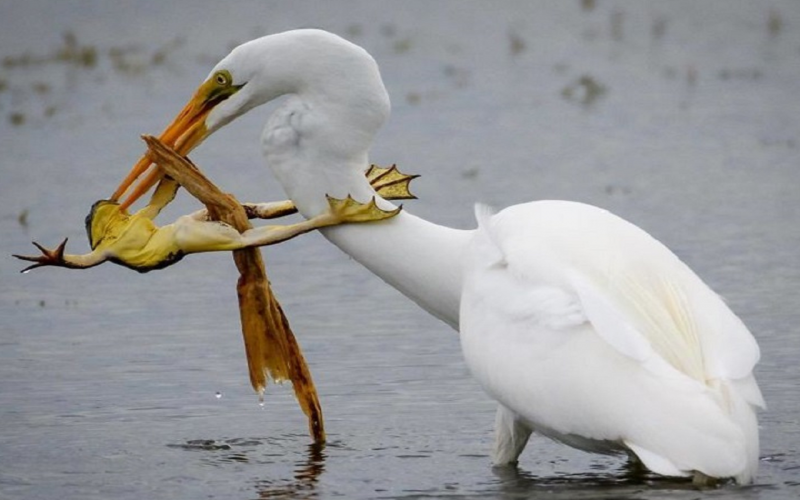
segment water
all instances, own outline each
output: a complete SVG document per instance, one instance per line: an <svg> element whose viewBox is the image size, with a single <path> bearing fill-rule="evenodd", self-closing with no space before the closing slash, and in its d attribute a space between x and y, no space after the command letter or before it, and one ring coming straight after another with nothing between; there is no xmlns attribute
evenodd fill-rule
<svg viewBox="0 0 800 500"><path fill-rule="evenodd" d="M684 499L700 496L684 482L632 475L620 459L591 456L538 438L529 444L517 471L493 470L489 462L494 407L467 374L455 335L314 234L265 251L270 277L303 348L319 390L331 443L321 450L309 445L306 423L288 387L268 387L263 410L249 386L239 331L232 261L226 254L194 256L167 270L143 275L109 264L88 271L38 270L24 275L9 254L32 252L31 239L51 247L69 235L68 252L86 251L82 220L94 200L108 195L143 149L138 134L159 132L229 47L258 35L301 26L319 26L342 34L365 46L378 60L393 100L393 117L374 145L373 160L422 175L413 188L421 199L406 204L407 210L444 224L472 228L472 203L481 201L500 206L540 198L566 198L601 205L640 225L670 246L723 296L754 332L764 352L756 373L770 408L762 417L762 468L756 486L705 491L703 497L789 499L800 494L799 368L800 241L797 160L800 143L800 8L796 2L505 2L486 7L482 2L243 2L200 5L190 1L130 3L43 0L0 4L0 273L0 499L241 498L402 498L441 497ZM257 139L267 111L259 111L220 132L192 156L213 180L245 201L283 198L260 158ZM163 220L197 208L182 195Z"/></svg>

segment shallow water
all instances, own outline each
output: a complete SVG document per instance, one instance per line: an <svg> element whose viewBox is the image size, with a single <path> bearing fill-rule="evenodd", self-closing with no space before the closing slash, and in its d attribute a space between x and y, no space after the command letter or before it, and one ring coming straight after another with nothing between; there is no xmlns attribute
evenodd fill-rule
<svg viewBox="0 0 800 500"><path fill-rule="evenodd" d="M35 0L0 4L0 293L0 498L429 498L444 497L697 499L687 483L630 473L620 459L588 455L541 439L531 441L517 471L491 469L489 459L494 406L468 376L455 335L314 234L265 251L270 277L306 355L320 393L331 443L322 450L309 446L304 419L287 387L269 388L263 409L249 386L238 326L232 262L227 255L192 256L168 270L142 275L108 264L89 271L41 270L23 275L9 254L32 251L31 239L51 246L67 235L74 253L87 249L81 221L93 201L108 195L143 149L138 134L159 132L227 49L249 38L294 27L319 26L351 38L376 56L393 101L393 117L376 141L372 160L423 175L413 186L420 199L406 204L407 210L446 225L473 227L472 205L476 200L499 206L543 198L574 199L605 207L640 225L671 247L722 295L751 328L763 349L757 375L770 409L762 415L762 468L756 486L705 491L703 497L787 499L800 495L799 357L800 241L797 158L800 145L800 9L796 2L503 2L487 8L480 2L244 2L204 6L187 1L130 3ZM212 138L192 156L213 180L245 201L283 197L260 157L257 139L267 112L253 112ZM197 206L183 195L163 218L168 220Z"/></svg>

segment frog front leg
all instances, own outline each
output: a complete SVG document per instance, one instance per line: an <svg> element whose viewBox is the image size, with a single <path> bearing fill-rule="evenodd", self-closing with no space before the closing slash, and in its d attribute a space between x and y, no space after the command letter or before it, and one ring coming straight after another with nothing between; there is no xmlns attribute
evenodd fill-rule
<svg viewBox="0 0 800 500"><path fill-rule="evenodd" d="M21 260L35 263L20 271L24 273L36 268L48 266L61 267L73 269L84 269L96 266L108 260L110 256L104 249L96 249L89 253L85 254L65 254L65 248L68 240L66 237L61 244L53 250L48 249L35 242L32 243L40 250L41 255L32 256L14 254L13 256Z"/></svg>

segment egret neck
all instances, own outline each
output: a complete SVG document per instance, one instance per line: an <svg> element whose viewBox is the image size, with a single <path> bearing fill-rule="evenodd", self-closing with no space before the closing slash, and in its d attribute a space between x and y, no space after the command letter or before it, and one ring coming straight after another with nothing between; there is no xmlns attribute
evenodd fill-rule
<svg viewBox="0 0 800 500"><path fill-rule="evenodd" d="M367 202L374 196L379 207L386 210L394 208L393 204L377 195L363 175L369 164L367 152L375 127L365 130L354 124L349 127L342 117L335 117L342 125L336 129L336 139L329 141L326 127L316 127L317 123L330 122L335 109L327 109L324 104L317 105L299 96L291 96L273 113L264 130L261 143L267 162L302 215L309 219L328 209L326 195L341 198L351 196L359 202ZM458 324L461 283L461 253L474 231L449 228L426 221L405 211L386 221L337 226L320 230L324 236L347 254L433 315L457 330Z"/></svg>
<svg viewBox="0 0 800 500"><path fill-rule="evenodd" d="M320 230L325 237L372 272L400 291L428 312L458 330L459 311L462 277L462 252L474 231L454 229L434 224L403 211L391 219L375 223L342 225Z"/></svg>

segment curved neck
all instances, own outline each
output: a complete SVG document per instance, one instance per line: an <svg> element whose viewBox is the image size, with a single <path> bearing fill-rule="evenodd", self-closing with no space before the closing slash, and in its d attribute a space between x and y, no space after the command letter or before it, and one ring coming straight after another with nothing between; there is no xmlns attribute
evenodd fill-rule
<svg viewBox="0 0 800 500"><path fill-rule="evenodd" d="M315 56L309 60L310 68L296 61L286 67L314 71L326 78L311 78L317 85L303 85L304 73L289 79L287 98L270 116L262 136L262 149L269 165L300 213L309 219L329 209L326 195L341 199L350 196L364 204L377 195L365 177L368 161L368 150L375 133L389 115L389 100L374 61L363 50L349 44L328 40L319 46L327 50L325 57ZM349 255L435 316L457 329L461 288L461 253L471 233L435 225L405 212L385 221L342 225L322 230L323 235ZM390 202L378 197L378 206L383 209L395 208ZM294 42L288 50L301 50L302 54L293 57L312 54ZM303 37L321 37L320 33L305 33Z"/></svg>
<svg viewBox="0 0 800 500"><path fill-rule="evenodd" d="M471 232L439 226L403 211L387 221L349 224L323 229L324 236L375 274L410 298L424 309L457 329L461 286L461 252ZM394 205L378 196L364 176L368 162L366 152L350 155L332 154L318 135L306 133L293 123L301 116L309 117L308 105L299 98L290 99L271 116L262 137L263 152L272 170L302 215L307 218L312 218L328 209L326 194L340 199L349 196L364 204L375 196L381 209L394 209Z"/></svg>
<svg viewBox="0 0 800 500"><path fill-rule="evenodd" d="M321 230L325 237L376 275L408 297L428 312L457 330L462 279L462 251L474 231L454 229L437 225L403 211L391 219L380 222L342 225Z"/></svg>

